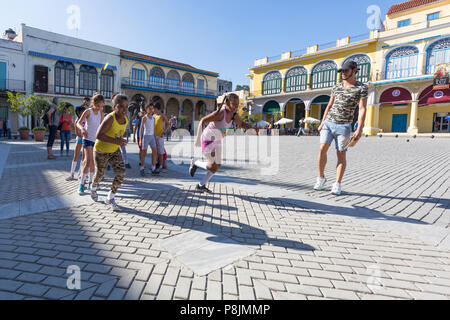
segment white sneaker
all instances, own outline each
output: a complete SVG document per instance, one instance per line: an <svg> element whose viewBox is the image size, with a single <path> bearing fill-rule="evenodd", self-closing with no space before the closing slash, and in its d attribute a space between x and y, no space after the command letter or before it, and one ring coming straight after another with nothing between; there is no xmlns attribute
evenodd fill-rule
<svg viewBox="0 0 450 320"><path fill-rule="evenodd" d="M332 188L331 193L335 195L341 195L341 184L338 183L334 183Z"/></svg>
<svg viewBox="0 0 450 320"><path fill-rule="evenodd" d="M120 208L115 201L115 199L108 200L106 197L105 202L105 204L109 205L112 209L112 210L116 212L121 210L120 209Z"/></svg>
<svg viewBox="0 0 450 320"><path fill-rule="evenodd" d="M316 185L315 183L314 190L319 191L323 190L327 181L327 179L325 178L321 179L323 178L317 178Z"/></svg>

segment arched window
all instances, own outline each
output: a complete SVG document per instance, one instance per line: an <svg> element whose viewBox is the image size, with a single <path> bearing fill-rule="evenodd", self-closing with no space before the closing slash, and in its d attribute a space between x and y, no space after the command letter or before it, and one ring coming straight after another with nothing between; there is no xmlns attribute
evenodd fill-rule
<svg viewBox="0 0 450 320"><path fill-rule="evenodd" d="M100 93L106 98L111 98L114 90L114 74L112 70L110 69L106 69L108 70L102 70L100 80Z"/></svg>
<svg viewBox="0 0 450 320"><path fill-rule="evenodd" d="M343 64L348 61L352 61L356 62L360 70L359 71L356 76L356 80L361 82L366 83L370 80L370 77L371 65L369 56L368 56L364 54L359 54L351 56L344 60Z"/></svg>
<svg viewBox="0 0 450 320"><path fill-rule="evenodd" d="M286 75L285 86L285 90L286 92L290 92L303 91L307 89L307 69L302 66L299 66L292 68L288 71Z"/></svg>
<svg viewBox="0 0 450 320"><path fill-rule="evenodd" d="M135 67L133 67L132 70L132 84L135 86L145 87L145 77L146 71L142 69Z"/></svg>
<svg viewBox="0 0 450 320"><path fill-rule="evenodd" d="M417 48L413 46L404 46L396 49L390 52L386 57L386 64L385 79L395 79L409 77L417 75L418 71L418 54L419 52Z"/></svg>
<svg viewBox="0 0 450 320"><path fill-rule="evenodd" d="M183 75L182 82L182 87L184 92L194 93L194 79L192 75L193 74L187 73Z"/></svg>
<svg viewBox="0 0 450 320"><path fill-rule="evenodd" d="M171 90L179 90L180 82L180 76L178 72L174 70L171 70L167 75L167 81L168 89Z"/></svg>
<svg viewBox="0 0 450 320"><path fill-rule="evenodd" d="M437 65L450 62L450 37L445 38L434 42L427 50L427 61L426 74L434 74Z"/></svg>
<svg viewBox="0 0 450 320"><path fill-rule="evenodd" d="M80 65L79 78L79 94L83 96L92 96L97 90L97 72L95 68L90 66L82 65L81 67Z"/></svg>
<svg viewBox="0 0 450 320"><path fill-rule="evenodd" d="M207 80L203 77L199 77L197 80L197 93L202 94L206 94L207 84Z"/></svg>
<svg viewBox="0 0 450 320"><path fill-rule="evenodd" d="M66 94L75 95L75 68L72 63L60 61L58 61L55 66L55 94Z"/></svg>
<svg viewBox="0 0 450 320"><path fill-rule="evenodd" d="M280 72L278 71L271 71L265 75L263 79L262 86L263 95L277 94L281 92L282 84L282 77Z"/></svg>
<svg viewBox="0 0 450 320"><path fill-rule="evenodd" d="M311 88L314 89L324 88L331 87L335 85L337 80L337 64L333 61L323 61L318 64L312 69L311 78Z"/></svg>
<svg viewBox="0 0 450 320"><path fill-rule="evenodd" d="M158 67L154 67L151 71L150 73L150 77L149 81L150 83L150 87L155 88L160 88L160 89L164 88L165 76L165 75L162 69Z"/></svg>

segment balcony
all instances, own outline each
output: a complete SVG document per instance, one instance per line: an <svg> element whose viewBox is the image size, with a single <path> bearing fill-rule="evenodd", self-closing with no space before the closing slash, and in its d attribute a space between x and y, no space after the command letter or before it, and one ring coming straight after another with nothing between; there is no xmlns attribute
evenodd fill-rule
<svg viewBox="0 0 450 320"><path fill-rule="evenodd" d="M25 92L25 81L23 80L4 79L0 79L0 91L4 91L21 92Z"/></svg>
<svg viewBox="0 0 450 320"><path fill-rule="evenodd" d="M78 97L91 97L94 93L98 92L103 95L107 99L111 99L113 92L112 90L105 90L103 89L99 90L96 88L90 89L80 88L76 86L71 86L67 87L63 86L57 86L53 83L40 82L36 82L33 89L34 93L38 93L53 95L60 95Z"/></svg>
<svg viewBox="0 0 450 320"><path fill-rule="evenodd" d="M254 63L254 67L260 67L272 63L276 62L289 61L295 58L300 58L314 54L322 53L326 50L333 50L358 44L364 41L375 41L378 37L378 31L372 29L372 31L357 35L353 36L349 36L342 38L336 39L338 40L320 44L318 44L301 49L293 51L284 52L275 56L267 57L256 59Z"/></svg>
<svg viewBox="0 0 450 320"><path fill-rule="evenodd" d="M130 87L144 90L148 89L160 92L166 92L185 95L194 95L207 96L213 98L217 97L217 90L210 90L193 86L181 85L179 81L168 79L162 79L158 81L138 80L126 77L121 79L121 83L122 87Z"/></svg>

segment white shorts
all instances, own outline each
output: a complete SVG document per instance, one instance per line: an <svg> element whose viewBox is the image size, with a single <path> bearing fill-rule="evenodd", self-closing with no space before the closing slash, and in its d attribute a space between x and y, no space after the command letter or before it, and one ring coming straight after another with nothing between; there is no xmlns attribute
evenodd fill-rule
<svg viewBox="0 0 450 320"><path fill-rule="evenodd" d="M143 137L142 148L142 150L148 150L149 145L152 148L156 148L156 143L155 136L153 135L147 135Z"/></svg>
<svg viewBox="0 0 450 320"><path fill-rule="evenodd" d="M165 154L164 139L163 137L157 136L156 137L157 147L157 151L158 155L163 155Z"/></svg>

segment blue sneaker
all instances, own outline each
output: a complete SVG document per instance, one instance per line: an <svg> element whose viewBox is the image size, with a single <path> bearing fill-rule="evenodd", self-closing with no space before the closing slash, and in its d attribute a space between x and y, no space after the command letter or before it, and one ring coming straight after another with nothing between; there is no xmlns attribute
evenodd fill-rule
<svg viewBox="0 0 450 320"><path fill-rule="evenodd" d="M84 184L80 184L79 189L79 195L83 195L85 191L85 189Z"/></svg>
<svg viewBox="0 0 450 320"><path fill-rule="evenodd" d="M141 169L140 172L141 176L145 176L145 169Z"/></svg>

